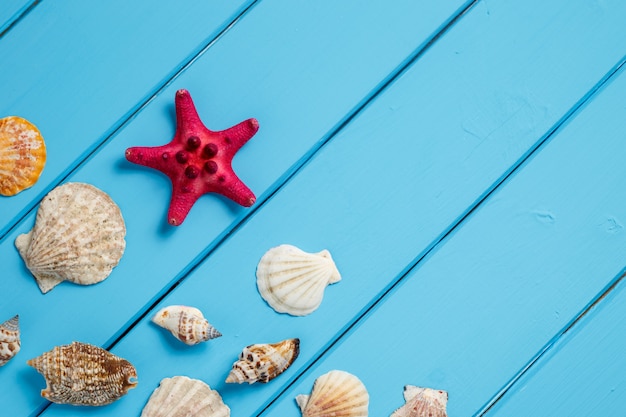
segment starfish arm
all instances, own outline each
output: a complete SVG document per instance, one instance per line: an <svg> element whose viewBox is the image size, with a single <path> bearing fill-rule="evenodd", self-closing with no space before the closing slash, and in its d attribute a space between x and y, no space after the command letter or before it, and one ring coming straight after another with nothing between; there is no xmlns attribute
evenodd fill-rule
<svg viewBox="0 0 626 417"><path fill-rule="evenodd" d="M177 132L176 137L180 140L187 139L179 136L184 135L185 132L189 132L201 130L208 130L202 122L198 114L190 94L187 90L181 89L176 92L175 98L175 102L177 125Z"/></svg>
<svg viewBox="0 0 626 417"><path fill-rule="evenodd" d="M224 196L245 207L250 207L256 202L256 198L253 192L237 177L233 176L227 183L214 191Z"/></svg>
<svg viewBox="0 0 626 417"><path fill-rule="evenodd" d="M259 122L254 118L250 118L232 127L220 132L220 133L224 138L225 145L224 150L228 155L229 157L233 157L238 150L255 135L259 128Z"/></svg>
<svg viewBox="0 0 626 417"><path fill-rule="evenodd" d="M173 152L168 145L156 147L133 147L126 149L125 156L128 161L133 163L162 171L165 174L170 177L176 172L170 167L172 166L164 163L169 159L174 157Z"/></svg>
<svg viewBox="0 0 626 417"><path fill-rule="evenodd" d="M200 194L191 192L185 192L182 190L175 189L173 191L167 216L169 224L176 226L180 225L184 221L192 207L200 196Z"/></svg>

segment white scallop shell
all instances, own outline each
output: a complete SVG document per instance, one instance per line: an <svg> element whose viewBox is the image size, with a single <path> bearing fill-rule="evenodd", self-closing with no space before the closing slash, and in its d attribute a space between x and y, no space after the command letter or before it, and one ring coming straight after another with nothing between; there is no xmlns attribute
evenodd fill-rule
<svg viewBox="0 0 626 417"><path fill-rule="evenodd" d="M0 366L4 365L19 352L21 345L19 323L19 316L17 315L0 325Z"/></svg>
<svg viewBox="0 0 626 417"><path fill-rule="evenodd" d="M445 391L408 385L405 387L404 396L406 404L394 412L390 417L447 417L446 407L449 394Z"/></svg>
<svg viewBox="0 0 626 417"><path fill-rule="evenodd" d="M229 407L225 405L219 393L202 381L189 378L185 376L176 376L172 378L166 378L161 381L159 386L152 394L142 412L141 417L230 417L230 411Z"/></svg>
<svg viewBox="0 0 626 417"><path fill-rule="evenodd" d="M268 382L286 370L295 360L299 354L299 350L300 340L297 338L289 339L273 344L256 344L245 347L239 356L239 360L234 363L233 367L226 380L227 383L240 383L247 382L251 384L258 381L264 383Z"/></svg>
<svg viewBox="0 0 626 417"><path fill-rule="evenodd" d="M42 201L39 207L34 228L29 232L16 237L15 244L28 268L34 276L42 292L46 293L63 281L69 281L77 284L86 285L97 283L105 279L119 262L125 248L125 225L119 208L107 194L91 185L80 183L67 183L52 190Z"/></svg>
<svg viewBox="0 0 626 417"><path fill-rule="evenodd" d="M302 412L303 417L368 417L369 395L364 385L356 376L344 371L333 370L328 373L321 376L315 381L311 395L297 395L296 401Z"/></svg>
<svg viewBox="0 0 626 417"><path fill-rule="evenodd" d="M340 274L329 252L325 250L318 253L307 253L292 245L280 245L269 250L261 259L257 267L257 287L264 300L275 310L280 313L285 313L296 316L303 316L309 314L318 308L322 301L326 286L341 280Z"/></svg>
<svg viewBox="0 0 626 417"><path fill-rule="evenodd" d="M223 335L207 321L200 310L193 307L178 305L174 305L163 308L153 317L152 321L158 325L168 330L179 340L188 345L194 345Z"/></svg>

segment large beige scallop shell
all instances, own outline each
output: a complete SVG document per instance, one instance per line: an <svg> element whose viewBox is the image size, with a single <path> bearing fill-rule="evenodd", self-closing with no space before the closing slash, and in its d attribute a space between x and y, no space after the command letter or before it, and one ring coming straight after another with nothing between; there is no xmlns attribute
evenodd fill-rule
<svg viewBox="0 0 626 417"><path fill-rule="evenodd" d="M34 227L30 232L18 236L15 243L28 268L34 276L42 292L46 293L63 281L70 281L77 284L86 285L97 283L105 279L119 262L125 248L125 225L119 208L107 194L92 185L81 183L67 183L52 190L42 201L38 210Z"/></svg>
<svg viewBox="0 0 626 417"><path fill-rule="evenodd" d="M46 150L44 141L38 129L27 120L16 116L11 116L0 119L0 195L11 196L32 186L39 178L46 162Z"/></svg>
<svg viewBox="0 0 626 417"><path fill-rule="evenodd" d="M126 360L118 357L99 347L84 343L74 342L69 345L58 346L36 358L30 360L26 363L33 367L45 377L48 386L41 393L42 397L56 403L64 404L97 406L109 404L126 394L128 390L136 386L137 373L133 365Z"/></svg>
<svg viewBox="0 0 626 417"><path fill-rule="evenodd" d="M404 396L406 404L391 414L391 417L447 417L446 407L449 394L445 391L408 385L405 387Z"/></svg>
<svg viewBox="0 0 626 417"><path fill-rule="evenodd" d="M142 412L141 417L230 417L230 411L229 406L225 405L219 393L202 381L182 376L178 376L171 378L166 378L161 381L159 387L154 391Z"/></svg>
<svg viewBox="0 0 626 417"><path fill-rule="evenodd" d="M247 382L251 384L258 381L264 383L268 382L286 370L295 360L299 354L299 339L295 338L286 340L273 344L256 344L245 347L234 365L226 380L227 383L240 383Z"/></svg>
<svg viewBox="0 0 626 417"><path fill-rule="evenodd" d="M369 395L364 385L356 376L344 371L333 370L328 373L321 376L315 381L311 395L297 395L296 401L302 412L303 417L368 417Z"/></svg>
<svg viewBox="0 0 626 417"><path fill-rule="evenodd" d="M176 305L163 308L153 317L152 321L158 325L168 330L179 340L188 345L194 345L223 335L209 323L204 317L201 311L193 307Z"/></svg>
<svg viewBox="0 0 626 417"><path fill-rule="evenodd" d="M0 366L3 366L19 352L21 345L19 323L19 316L17 315L0 325Z"/></svg>
<svg viewBox="0 0 626 417"><path fill-rule="evenodd" d="M318 253L307 253L292 245L281 245L269 250L261 259L257 267L257 287L264 300L277 312L298 316L303 316L309 314L318 308L322 301L326 286L341 280L340 274L329 252L325 250Z"/></svg>

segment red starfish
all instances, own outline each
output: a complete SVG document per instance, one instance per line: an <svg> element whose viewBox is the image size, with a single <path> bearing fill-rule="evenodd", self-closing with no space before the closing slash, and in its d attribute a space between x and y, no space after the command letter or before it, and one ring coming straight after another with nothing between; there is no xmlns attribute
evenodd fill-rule
<svg viewBox="0 0 626 417"><path fill-rule="evenodd" d="M175 99L177 122L177 129L173 139L169 144L157 147L136 147L128 148L125 155L128 161L159 170L170 178L173 188L168 215L168 222L176 226L181 224L198 198L205 193L215 192L229 198L242 206L249 207L257 200L253 193L234 173L231 165L232 159L236 153L257 131L259 127L258 121L252 118L223 131L215 132L206 128L200 119L188 90L181 89L177 91Z"/></svg>

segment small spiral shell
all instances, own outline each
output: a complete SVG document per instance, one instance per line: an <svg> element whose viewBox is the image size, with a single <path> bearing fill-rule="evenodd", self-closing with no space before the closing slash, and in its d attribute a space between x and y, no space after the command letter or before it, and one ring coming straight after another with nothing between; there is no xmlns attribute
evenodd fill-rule
<svg viewBox="0 0 626 417"><path fill-rule="evenodd" d="M19 323L19 316L17 315L0 325L0 366L3 366L19 352L21 345Z"/></svg>
<svg viewBox="0 0 626 417"><path fill-rule="evenodd" d="M251 384L258 381L264 383L268 382L283 372L292 364L299 354L299 339L295 338L286 340L273 344L256 344L245 347L234 365L226 380L227 383L240 383L247 382Z"/></svg>
<svg viewBox="0 0 626 417"><path fill-rule="evenodd" d="M168 330L179 340L188 345L193 345L222 336L222 334L209 323L204 317L201 311L193 307L178 305L172 305L162 309L153 317L152 321L156 324Z"/></svg>

